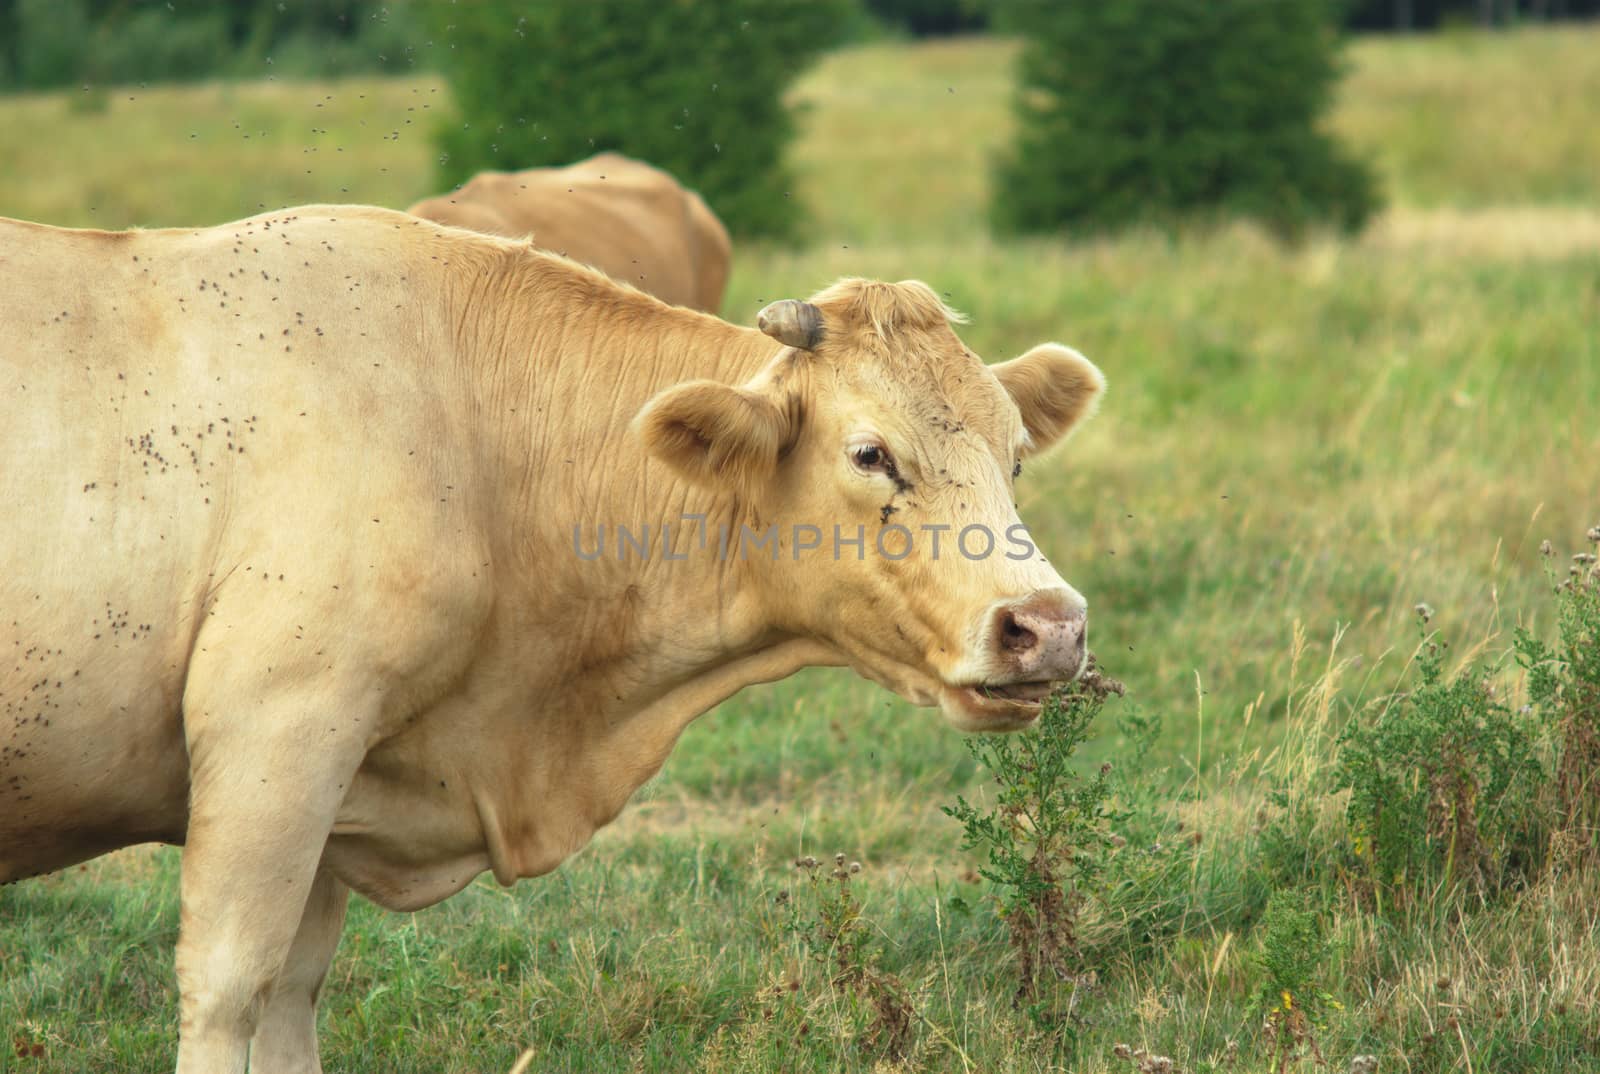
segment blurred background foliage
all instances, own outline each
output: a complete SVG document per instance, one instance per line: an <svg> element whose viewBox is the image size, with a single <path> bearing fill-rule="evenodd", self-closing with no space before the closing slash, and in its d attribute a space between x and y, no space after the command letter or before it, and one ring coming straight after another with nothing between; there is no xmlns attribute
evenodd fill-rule
<svg viewBox="0 0 1600 1074"><path fill-rule="evenodd" d="M550 17L551 3L455 2L448 0L103 0L0 0L0 90L57 88L86 81L98 84L180 81L215 77L324 76L434 68L447 62L447 53L424 40L423 27L441 20L484 23L507 16L536 24ZM922 37L983 32L1004 21L1000 11L1008 0L824 0L820 4L780 3L746 5L747 12L782 20L795 13L819 23L837 23L817 45L887 33ZM1429 30L1467 24L1509 25L1520 22L1600 16L1600 0L1336 0L1336 16L1352 31ZM719 4L615 3L594 6L630 23L673 14L685 18L724 14Z"/></svg>
<svg viewBox="0 0 1600 1074"><path fill-rule="evenodd" d="M435 40L448 42L438 55L461 117L444 123L438 133L440 188L459 185L481 170L564 164L613 149L656 164L702 194L735 235L794 235L800 224L783 155L796 130L782 94L806 64L841 39L858 10L851 0L669 0L646 4L631 0L481 0L468 6L432 5L427 16Z"/></svg>
<svg viewBox="0 0 1600 1074"><path fill-rule="evenodd" d="M98 85L186 81L205 78L318 77L344 74L410 71L419 65L416 28L421 4L408 0L385 4L376 0L134 0L0 0L0 90L41 90L86 83Z"/></svg>
<svg viewBox="0 0 1600 1074"><path fill-rule="evenodd" d="M1280 233L1295 233L1321 220L1347 231L1359 230L1379 202L1373 174L1321 127L1340 74L1331 0L1120 0L1116 3L1003 0L998 11L1021 39L1018 143L1001 160L992 209L1001 231L1100 230L1196 215L1225 214L1258 218Z"/></svg>
<svg viewBox="0 0 1600 1074"><path fill-rule="evenodd" d="M1184 217L1249 216L1285 234L1319 224L1357 230L1382 200L1371 168L1342 148L1322 121L1339 77L1336 29L1417 29L1580 17L1600 13L1600 0L1130 0L1113 4L1043 0L483 0L225 0L0 0L0 91L80 87L84 108L102 107L107 87L209 79L299 80L361 74L440 73L451 91L452 114L433 113L437 191L455 186L480 170L563 164L609 148L648 160L700 191L738 237L799 238L807 220L785 152L797 129L789 90L806 66L834 46L883 38L998 32L1022 37L1016 68L1014 144L997 152L990 216L1000 231L1105 230Z"/></svg>

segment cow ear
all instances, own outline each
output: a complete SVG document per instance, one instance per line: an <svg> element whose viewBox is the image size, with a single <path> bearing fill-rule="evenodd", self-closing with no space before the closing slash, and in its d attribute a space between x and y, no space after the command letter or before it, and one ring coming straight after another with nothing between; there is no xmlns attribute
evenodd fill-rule
<svg viewBox="0 0 1600 1074"><path fill-rule="evenodd" d="M1023 453L1028 456L1041 453L1059 443L1096 410L1106 387L1105 378L1094 364L1073 349L1054 343L1046 343L1035 347L1018 358L990 367L1017 406L1027 435Z"/></svg>
<svg viewBox="0 0 1600 1074"><path fill-rule="evenodd" d="M702 487L750 491L760 486L774 471L790 435L791 417L764 393L711 381L693 381L665 390L652 399L637 416L634 423L649 455L664 462L681 476Z"/></svg>

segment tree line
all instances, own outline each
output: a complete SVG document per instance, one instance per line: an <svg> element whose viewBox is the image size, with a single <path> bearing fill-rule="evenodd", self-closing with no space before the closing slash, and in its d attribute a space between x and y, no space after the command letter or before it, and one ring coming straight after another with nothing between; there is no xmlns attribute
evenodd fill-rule
<svg viewBox="0 0 1600 1074"><path fill-rule="evenodd" d="M473 5L450 5L441 0L93 0L0 0L0 91L187 80L216 77L322 77L367 73L395 73L441 66L442 49L428 31ZM1519 23L1600 17L1600 0L1340 0L1334 17L1347 31L1427 31L1455 25L1507 26ZM1009 0L846 0L842 8L828 7L827 16L835 21L834 40L891 33L921 36L983 32L1004 26ZM544 4L529 0L516 6L524 21L544 18ZM1257 0L1262 3L1299 4L1306 0ZM693 5L667 4L685 15ZM502 31L515 34L516 17Z"/></svg>
<svg viewBox="0 0 1600 1074"><path fill-rule="evenodd" d="M43 90L81 84L100 86L146 82L174 82L216 77L320 77L360 73L400 73L424 64L416 17L423 5L417 0L295 0L290 4L275 0L0 0L0 90Z"/></svg>

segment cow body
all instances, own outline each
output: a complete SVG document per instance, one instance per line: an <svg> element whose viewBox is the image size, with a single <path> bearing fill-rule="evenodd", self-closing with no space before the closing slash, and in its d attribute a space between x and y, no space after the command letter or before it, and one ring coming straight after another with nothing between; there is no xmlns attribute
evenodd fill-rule
<svg viewBox="0 0 1600 1074"><path fill-rule="evenodd" d="M927 407L931 429L962 408L974 450L888 483L832 401L871 397L859 379L828 389L826 347L812 357L765 334L661 303L556 256L373 208L310 206L201 231L70 232L0 219L0 500L8 514L0 556L0 881L18 880L142 840L183 843L180 1071L316 1070L315 1004L351 888L392 909L426 907L489 869L502 884L546 872L585 843L661 765L686 723L741 688L817 664L845 664L968 725L1016 726L1037 711L1032 701L995 699L983 682L1036 682L1074 674L1082 652L1082 602L1039 562L945 566L938 586L905 574L913 561L833 567L800 584L778 559L694 555L694 533L675 528L669 557L579 557L575 530L620 522L735 528L766 509L874 520L886 494L909 515L938 501L942 473L963 511L987 504L1014 520L1001 470L1027 436L1006 391L1027 411L1027 381L1004 388L939 322L963 386ZM904 587L972 596L959 610L910 608L887 629L867 615ZM874 283L824 306L834 347L856 346L847 314L862 295L904 296ZM849 502L808 500L842 442ZM1075 357L1057 371L1079 415L1100 387Z"/></svg>
<svg viewBox="0 0 1600 1074"><path fill-rule="evenodd" d="M716 313L730 273L731 243L725 228L696 192L686 189L664 171L616 153L603 153L566 167L479 173L453 193L426 199L411 206L408 212L441 223L510 238L530 238L538 247L571 257L671 303Z"/></svg>
<svg viewBox="0 0 1600 1074"><path fill-rule="evenodd" d="M322 736L356 736L368 757L345 798L330 850L364 894L389 907L426 906L492 865L504 881L549 869L622 804L589 801L556 810L539 774L585 764L576 734L562 734L559 759L526 734L529 698L545 698L559 720L605 693L603 662L574 682L569 669L596 661L578 652L564 661L543 623L580 623L613 603L618 625L642 635L652 611L630 606L591 571L580 592L510 595L511 577L529 556L571 564L571 515L538 510L590 478L633 412L675 373L627 378L624 393L604 369L627 363L627 354L556 347L491 402L472 389L487 372L463 360L457 328L417 304L418 293L443 298L449 257L520 258L501 244L480 249L426 229L410 263L381 263L398 222L344 208L318 217L314 208L208 232L77 233L12 224L0 275L23 346L4 367L7 410L5 500L11 509L3 588L15 661L1 681L11 729L1 770L13 808L0 815L0 878L14 879L141 839L183 840L189 789L185 739L204 733L191 701L203 698L212 662L250 662L253 693L362 665L376 697L369 715L327 716ZM727 336L729 368L777 349L765 336L654 307L666 322ZM551 836L517 804L473 786L497 766L543 810L563 814ZM534 259L557 287L610 289L553 259ZM543 417L593 408L599 393L621 420L584 425ZM449 875L423 883L390 877L389 857L410 877L425 858ZM600 706L638 711L658 698L646 694ZM251 715L206 711L204 720L249 724ZM563 324L556 329L597 341L605 331ZM625 477L601 491L626 501L632 484ZM509 461L502 450L508 434L527 448ZM391 809L388 787L400 786L409 804ZM395 850L385 827L402 830L407 849ZM516 755L519 723L530 755Z"/></svg>

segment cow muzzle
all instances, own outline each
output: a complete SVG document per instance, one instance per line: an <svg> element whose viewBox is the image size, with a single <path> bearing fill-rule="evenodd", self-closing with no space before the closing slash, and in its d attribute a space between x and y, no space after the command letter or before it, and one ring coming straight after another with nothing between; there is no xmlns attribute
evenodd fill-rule
<svg viewBox="0 0 1600 1074"><path fill-rule="evenodd" d="M989 631L990 643L998 658L998 669L1012 678L1024 681L1071 681L1081 672L1086 652L1087 618L1084 606L1061 591L1048 591L1011 606L1003 606L993 611L993 622Z"/></svg>
<svg viewBox="0 0 1600 1074"><path fill-rule="evenodd" d="M1036 719L1054 686L1076 680L1086 663L1087 615L1083 599L1068 587L1041 591L1019 601L1004 602L991 608L980 636L982 674L946 687L940 705L953 724L965 730L1011 730L1029 725Z"/></svg>

